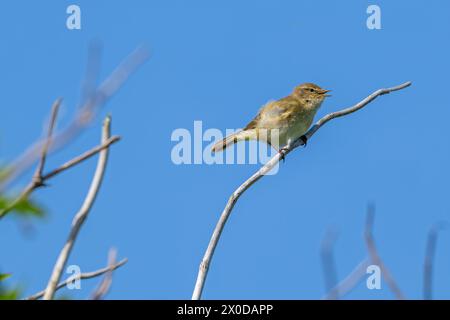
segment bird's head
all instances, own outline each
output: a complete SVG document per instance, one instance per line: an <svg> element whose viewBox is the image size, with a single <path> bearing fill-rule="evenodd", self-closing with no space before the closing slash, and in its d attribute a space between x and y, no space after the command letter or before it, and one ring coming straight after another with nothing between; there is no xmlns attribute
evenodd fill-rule
<svg viewBox="0 0 450 320"><path fill-rule="evenodd" d="M325 98L331 95L327 94L330 90L323 89L317 85L312 83L305 83L300 85L295 88L292 94L295 98L299 99L304 105L314 109L319 108L321 104Z"/></svg>

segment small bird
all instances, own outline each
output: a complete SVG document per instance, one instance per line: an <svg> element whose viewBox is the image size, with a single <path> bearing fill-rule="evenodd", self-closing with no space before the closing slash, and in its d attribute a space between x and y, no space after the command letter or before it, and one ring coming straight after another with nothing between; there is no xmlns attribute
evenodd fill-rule
<svg viewBox="0 0 450 320"><path fill-rule="evenodd" d="M249 140L257 140L266 142L272 147L277 148L281 146L283 149L305 134L311 125L315 115L325 98L331 96L327 94L331 90L326 90L313 83L305 83L296 87L291 94L277 101L270 101L262 107L256 116L243 130L230 135L215 144L212 148L213 153L224 150L227 147L240 141ZM272 129L278 129L278 141L275 141L276 137L270 134ZM261 133L265 129L265 134ZM306 139L304 138L304 142L306 145Z"/></svg>

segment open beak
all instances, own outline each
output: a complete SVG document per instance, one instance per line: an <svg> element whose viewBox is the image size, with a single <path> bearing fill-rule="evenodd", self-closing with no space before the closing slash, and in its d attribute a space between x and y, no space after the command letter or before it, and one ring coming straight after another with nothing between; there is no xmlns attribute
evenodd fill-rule
<svg viewBox="0 0 450 320"><path fill-rule="evenodd" d="M332 95L326 94L332 90L325 90L325 89L321 91L321 94L324 94L325 97L329 97Z"/></svg>

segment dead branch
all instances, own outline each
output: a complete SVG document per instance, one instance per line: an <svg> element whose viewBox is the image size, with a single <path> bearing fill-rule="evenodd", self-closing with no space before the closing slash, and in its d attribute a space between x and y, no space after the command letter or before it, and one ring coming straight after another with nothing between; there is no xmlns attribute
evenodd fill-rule
<svg viewBox="0 0 450 320"><path fill-rule="evenodd" d="M304 145L305 139L299 138L290 146L278 153L273 157L254 174L234 191L230 197L219 219L214 230L203 258L200 264L196 282L192 297L193 301L201 298L202 293L211 261L224 227L238 199L255 183L278 164L281 159L298 147ZM373 93L360 102L353 106L339 111L330 113L322 118L313 125L303 137L308 140L325 124L333 119L353 113L361 109L380 96L409 87L412 82L407 82L398 86L378 90Z"/></svg>
<svg viewBox="0 0 450 320"><path fill-rule="evenodd" d="M81 228L91 209L99 191L103 178L108 160L109 148L105 148L100 152L96 170L87 195L82 206L74 218L69 236L58 258L51 275L43 299L46 300L52 300L62 272ZM101 140L103 144L110 138L110 132L111 118L107 117L104 122L102 130L102 138Z"/></svg>
<svg viewBox="0 0 450 320"><path fill-rule="evenodd" d="M124 265L128 260L126 258L113 265L110 265L106 267L92 272L82 273L77 275L71 276L67 279L61 282L57 285L56 290L58 290L62 288L75 281L80 280L94 278L113 271ZM45 290L43 290L33 295L26 298L25 300L36 300L44 296L45 292Z"/></svg>

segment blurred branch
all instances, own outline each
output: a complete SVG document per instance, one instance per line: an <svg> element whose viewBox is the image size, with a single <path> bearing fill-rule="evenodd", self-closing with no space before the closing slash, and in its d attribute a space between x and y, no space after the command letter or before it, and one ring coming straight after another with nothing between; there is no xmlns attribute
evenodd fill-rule
<svg viewBox="0 0 450 320"><path fill-rule="evenodd" d="M107 293L108 293L112 283L112 279L113 273L111 269L109 271L105 273L105 275L97 289L94 291L91 297L91 300L100 300L105 297ZM108 265L110 268L116 264L117 252L116 248L111 248L108 255Z"/></svg>
<svg viewBox="0 0 450 320"><path fill-rule="evenodd" d="M82 82L82 87L80 100L80 104L83 105L95 94L96 86L97 81L100 73L101 60L102 52L103 47L100 41L96 40L97 41L91 41L89 45L88 52L86 67L84 78Z"/></svg>
<svg viewBox="0 0 450 320"><path fill-rule="evenodd" d="M437 244L438 232L442 230L448 225L444 222L440 222L433 225L430 229L428 233L426 248L425 255L423 277L423 294L425 300L432 300L432 280L433 266L436 249Z"/></svg>
<svg viewBox="0 0 450 320"><path fill-rule="evenodd" d="M62 272L81 228L95 200L101 185L106 167L108 158L109 149L105 148L100 152L96 170L87 195L82 206L72 222L72 227L68 238L58 258L51 275L44 296L44 300L51 300L53 297ZM110 137L111 118L107 117L104 122L102 130L102 144L104 144Z"/></svg>
<svg viewBox="0 0 450 320"><path fill-rule="evenodd" d="M365 259L359 263L346 278L345 278L328 292L323 299L335 299L338 297L344 297L356 287L361 280L363 280L367 273L366 272L367 268L370 264L370 259Z"/></svg>
<svg viewBox="0 0 450 320"><path fill-rule="evenodd" d="M361 109L380 96L409 87L412 82L407 82L398 86L384 89L379 89L354 106L335 112L329 113L314 124L303 137L299 138L290 146L282 150L273 157L254 174L234 191L230 197L219 219L214 230L203 258L200 264L197 278L192 297L193 301L201 298L202 293L211 261L224 227L236 203L242 194L278 164L280 159L284 159L285 156L298 147L304 145L304 138L309 139L325 124L333 119L348 115Z"/></svg>
<svg viewBox="0 0 450 320"><path fill-rule="evenodd" d="M57 285L55 290L58 290L77 280L88 279L100 276L104 274L109 273L117 269L127 263L128 259L125 258L119 262L96 271L86 273L82 273L77 275L71 276L67 279ZM33 295L26 298L25 300L36 300L40 298L45 295L45 290L43 290Z"/></svg>
<svg viewBox="0 0 450 320"><path fill-rule="evenodd" d="M343 296L350 292L366 275L367 268L372 263L377 265L381 270L382 274L389 286L391 290L395 295L397 299L405 299L405 298L395 281L393 277L381 259L377 251L373 235L373 229L375 210L375 205L370 204L367 211L366 222L364 234L366 244L369 253L369 257L360 262L347 277L336 286L330 290L329 290L327 294L323 299L335 299L339 296ZM429 240L430 246L427 246L427 255L428 259L426 259L424 277L427 278L427 273L431 271L431 262L428 270L427 261L431 261L432 261L434 253L435 241L435 237L436 235L433 228L430 231L431 244ZM424 279L424 283L428 282ZM429 279L431 288L431 278L430 281Z"/></svg>
<svg viewBox="0 0 450 320"><path fill-rule="evenodd" d="M98 111L124 84L131 74L135 72L149 57L148 51L143 46L139 47L128 56L124 60L97 88L94 87L95 81L98 74L100 54L99 45L91 46L88 57L88 62L85 79L84 78L81 106L67 127L55 135L50 148L45 152L48 153L57 150L71 142L82 130L88 126ZM12 183L26 171L31 166L35 163L48 140L44 139L35 143L9 165L5 170L6 174L0 181L0 194L5 191L6 187Z"/></svg>
<svg viewBox="0 0 450 320"><path fill-rule="evenodd" d="M364 232L367 249L370 257L371 262L379 267L382 275L386 281L391 290L394 294L396 298L402 300L406 298L401 291L394 278L382 260L378 253L375 243L373 235L373 228L375 213L375 205L369 205L367 211L365 234Z"/></svg>
<svg viewBox="0 0 450 320"><path fill-rule="evenodd" d="M337 239L337 231L333 229L328 229L325 234L321 244L321 248L320 253L325 283L325 289L328 294L328 299L339 299L339 293L335 288L337 281L337 275L336 266L333 253L333 248L335 243Z"/></svg>
<svg viewBox="0 0 450 320"><path fill-rule="evenodd" d="M28 186L22 191L18 198L17 198L4 208L0 212L0 219L4 216L20 203L27 198L32 191L37 188L44 186L45 184L43 177L43 172L47 155L48 150L51 144L53 131L55 126L58 113L61 103L62 99L57 99L52 106L51 115L46 138L45 142L42 149L41 154L40 160L32 179Z"/></svg>

